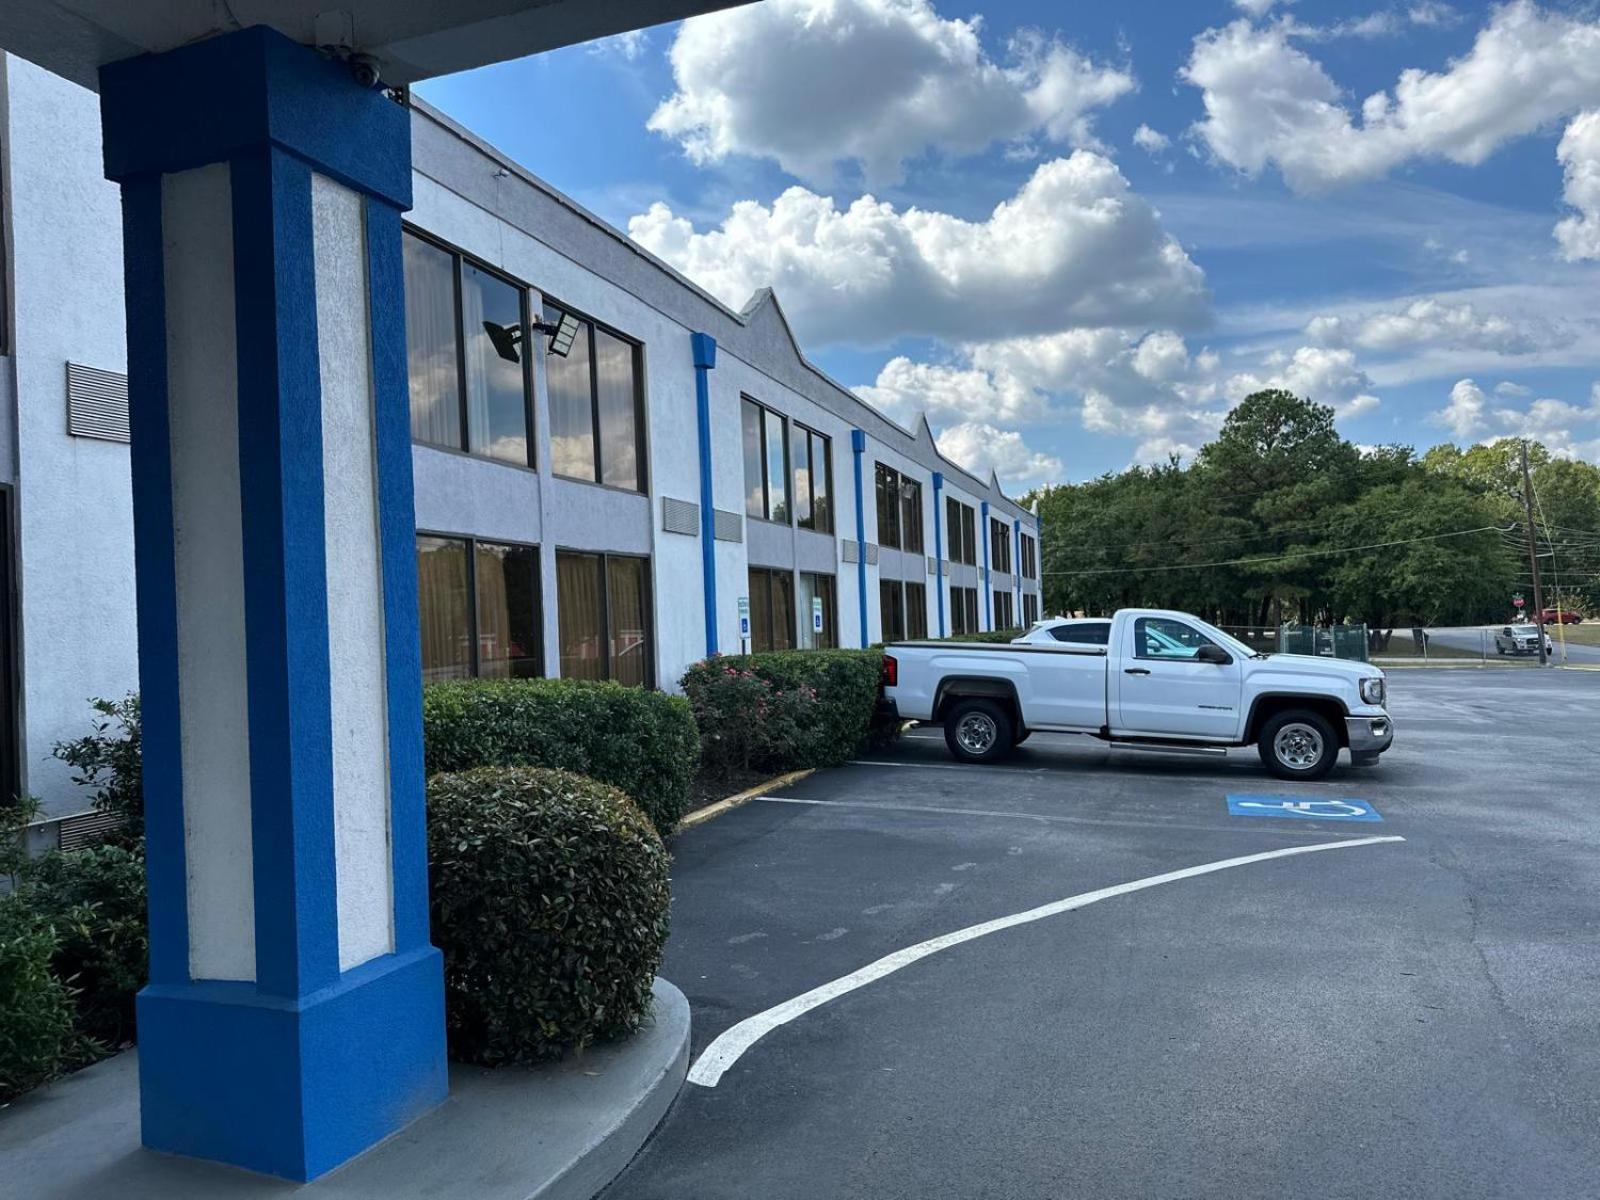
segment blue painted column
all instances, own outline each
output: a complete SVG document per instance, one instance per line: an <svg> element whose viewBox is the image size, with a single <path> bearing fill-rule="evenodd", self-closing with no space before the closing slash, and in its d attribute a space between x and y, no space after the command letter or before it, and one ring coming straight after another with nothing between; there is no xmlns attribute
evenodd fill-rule
<svg viewBox="0 0 1600 1200"><path fill-rule="evenodd" d="M943 507L941 496L944 480L942 472L934 472L932 476L934 507L933 517L936 566L936 583L938 634L940 638L946 637L945 588L943 565L942 515Z"/></svg>
<svg viewBox="0 0 1600 1200"><path fill-rule="evenodd" d="M690 335L695 372L700 476L700 534L702 546L703 589L707 657L719 653L716 572L715 523L709 372L716 367L716 340L708 333L696 332Z"/></svg>
<svg viewBox="0 0 1600 1200"><path fill-rule="evenodd" d="M419 649L400 220L411 201L409 115L385 95L358 87L345 68L260 26L171 50L107 65L100 73L106 176L122 185L150 931L150 981L137 1000L143 1144L301 1181L329 1171L443 1100L446 1088L441 957L429 943Z"/></svg>
<svg viewBox="0 0 1600 1200"><path fill-rule="evenodd" d="M994 630L993 615L993 601L990 583L991 575L991 533L989 519L989 505L987 501L981 502L980 539L983 549L983 586L985 619L988 630Z"/></svg>
<svg viewBox="0 0 1600 1200"><path fill-rule="evenodd" d="M1013 586L1015 597L1014 621L1020 626L1022 618L1022 590L1021 522L1019 518L1013 520L1013 550L1012 561Z"/></svg>
<svg viewBox="0 0 1600 1200"><path fill-rule="evenodd" d="M853 429L851 433L855 490L856 534L858 549L858 594L861 649L869 646L867 597L867 578L863 478L863 456L866 445L866 436L863 430Z"/></svg>

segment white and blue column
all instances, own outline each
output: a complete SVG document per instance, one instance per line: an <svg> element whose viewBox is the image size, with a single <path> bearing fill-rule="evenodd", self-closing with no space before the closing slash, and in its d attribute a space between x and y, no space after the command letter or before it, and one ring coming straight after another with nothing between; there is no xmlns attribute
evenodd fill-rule
<svg viewBox="0 0 1600 1200"><path fill-rule="evenodd" d="M1019 517L1013 520L1013 540L1012 555L1014 603L1013 622L1019 626L1022 622L1022 601L1023 585L1021 545L1021 522Z"/></svg>
<svg viewBox="0 0 1600 1200"><path fill-rule="evenodd" d="M428 939L419 657L400 220L411 199L408 112L383 94L358 86L344 67L259 26L171 51L111 64L101 74L106 173L123 191L150 928L150 981L137 1000L143 1144L301 1181L325 1173L444 1099L446 1087L441 958Z"/></svg>

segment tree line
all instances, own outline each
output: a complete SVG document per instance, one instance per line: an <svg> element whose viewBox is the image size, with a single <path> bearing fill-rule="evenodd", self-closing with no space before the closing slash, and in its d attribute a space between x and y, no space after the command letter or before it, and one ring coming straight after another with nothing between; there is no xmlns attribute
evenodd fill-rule
<svg viewBox="0 0 1600 1200"><path fill-rule="evenodd" d="M1528 445L1536 513L1531 531L1524 517L1521 443L1511 438L1463 449L1446 443L1418 455L1410 445L1358 447L1336 432L1333 409L1276 389L1254 393L1229 414L1219 435L1186 464L1179 460L1036 490L1022 499L1040 513L1044 611L1105 614L1121 607L1164 607L1189 611L1225 626L1363 623L1375 628L1508 621L1516 593L1533 607L1529 541L1538 549L1547 607L1561 604L1589 615L1600 611L1600 469L1589 463L1556 458L1537 442Z"/></svg>

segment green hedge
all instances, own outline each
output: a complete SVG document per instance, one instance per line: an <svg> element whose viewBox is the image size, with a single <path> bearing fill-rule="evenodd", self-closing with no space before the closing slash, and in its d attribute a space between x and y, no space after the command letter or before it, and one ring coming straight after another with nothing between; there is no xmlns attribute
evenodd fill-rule
<svg viewBox="0 0 1600 1200"><path fill-rule="evenodd" d="M663 836L671 833L690 805L699 762L699 740L690 707L683 698L617 684L562 680L471 680L434 683L424 689L423 704L426 765L429 773L457 772L483 766L523 766L556 768L592 777L622 790L638 804Z"/></svg>
<svg viewBox="0 0 1600 1200"><path fill-rule="evenodd" d="M428 783L428 828L433 942L444 952L446 1028L452 1057L485 1065L542 1060L635 1030L650 1010L652 980L660 964L669 926L669 858L653 825L622 791L563 771L523 768L483 768L459 774L436 774Z"/></svg>
<svg viewBox="0 0 1600 1200"><path fill-rule="evenodd" d="M992 643L1009 643L1026 631L1020 628L1014 628L1005 630L976 632L965 634L956 634L941 640L961 642Z"/></svg>
<svg viewBox="0 0 1600 1200"><path fill-rule="evenodd" d="M0 1103L56 1075L66 1066L74 1039L72 994L50 967L58 943L54 927L16 895L0 896Z"/></svg>
<svg viewBox="0 0 1600 1200"><path fill-rule="evenodd" d="M878 718L878 692L882 666L882 650L788 651L712 658L691 666L681 682L701 726L702 752L708 770L730 771L744 765L774 770L836 765L897 737L898 725ZM766 758L744 764L737 761L742 741L748 736L740 726L756 718L755 710L742 711L731 690L748 687L748 675L768 684L773 710L781 722L793 721L798 727L793 735L770 740Z"/></svg>

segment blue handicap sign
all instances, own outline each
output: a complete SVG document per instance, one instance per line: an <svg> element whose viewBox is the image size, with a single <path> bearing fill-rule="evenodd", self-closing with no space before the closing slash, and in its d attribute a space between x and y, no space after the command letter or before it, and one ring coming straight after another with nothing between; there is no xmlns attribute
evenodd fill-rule
<svg viewBox="0 0 1600 1200"><path fill-rule="evenodd" d="M1378 822L1384 820L1372 805L1365 801L1343 798L1325 798L1258 795L1230 795L1226 796L1229 814L1237 816L1278 817L1324 820Z"/></svg>

